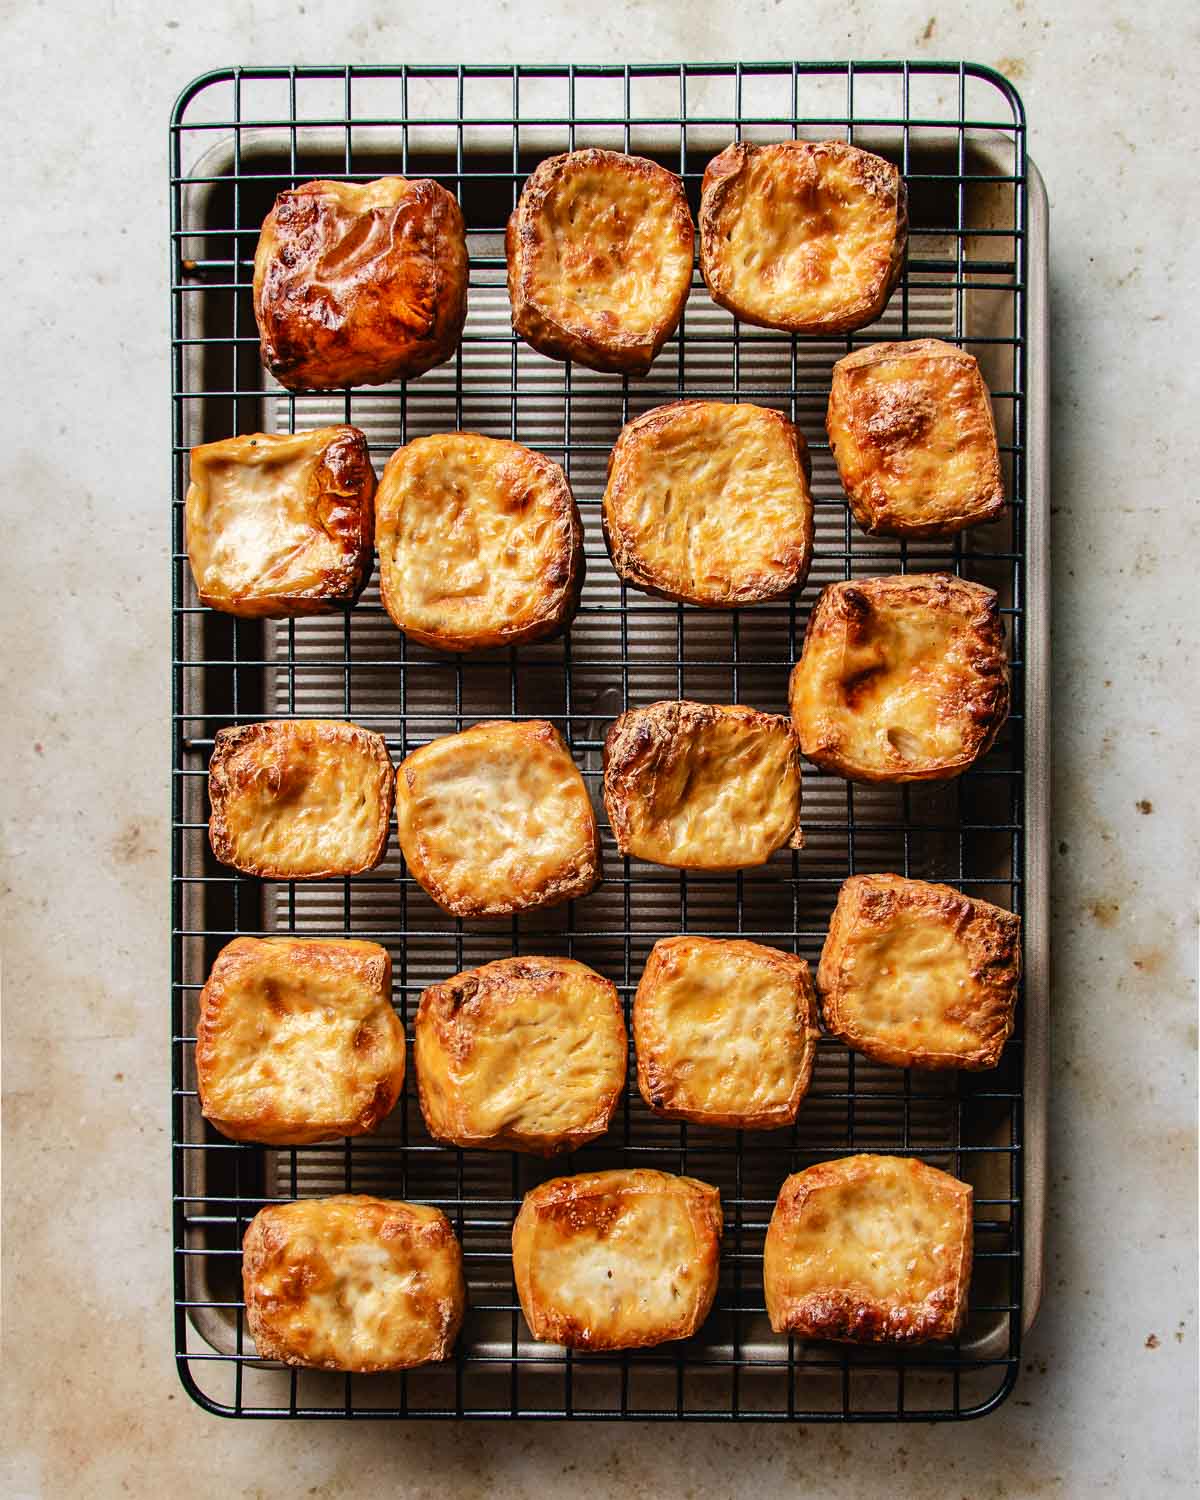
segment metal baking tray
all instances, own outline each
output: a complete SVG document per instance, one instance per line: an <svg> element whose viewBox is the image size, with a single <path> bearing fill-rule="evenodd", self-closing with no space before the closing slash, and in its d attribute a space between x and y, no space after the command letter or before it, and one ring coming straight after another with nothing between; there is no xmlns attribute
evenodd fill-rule
<svg viewBox="0 0 1200 1500"><path fill-rule="evenodd" d="M924 1420L978 1417L1010 1393L1041 1292L1045 1180L1048 966L1047 212L1017 93L997 74L969 63L844 63L223 69L193 82L171 120L173 429L173 1185L176 1361L185 1387L208 1410L236 1416ZM444 1148L427 1137L412 1084L378 1136L281 1151L225 1141L202 1122L194 1090L193 1045L197 996L215 954L234 934L285 931L374 937L393 953L396 1006L409 1027L422 987L463 968L519 951L569 953L611 977L628 1005L651 943L672 933L743 934L817 958L839 885L849 873L888 870L946 881L1023 913L1026 969L1016 1034L994 1073L933 1075L881 1067L823 1040L811 1091L792 1130L746 1135L658 1121L631 1088L607 1138L556 1161ZM841 577L942 568L988 583L1001 594L1014 668L1013 718L986 760L954 782L857 787L805 766L804 848L737 875L682 874L618 857L605 823L605 882L582 902L504 922L463 923L440 912L406 873L396 845L372 875L315 884L259 882L215 864L207 845L206 765L217 728L257 717L342 716L382 731L396 762L417 744L485 717L550 717L566 734L600 811L601 742L608 723L627 706L679 696L785 711L787 677L819 587ZM463 427L519 440L564 463L585 519L588 575L577 620L564 639L478 658L444 657L408 644L383 613L374 581L352 611L290 623L241 622L198 607L182 546L188 448L245 430L293 431L344 420L366 430L378 471L395 446L426 432ZM910 186L911 236L906 274L879 323L844 338L810 339L744 327L711 303L697 273L683 322L645 379L621 378L547 360L512 337L504 279L502 228L526 174L546 154L594 143L650 155L683 174L695 210L705 162L731 140L795 137L848 139L895 159ZM318 175L365 179L395 171L434 177L458 193L468 223L472 289L466 334L456 359L408 385L295 396L278 389L260 367L249 285L258 226L279 189ZM808 587L791 603L712 613L654 600L619 585L604 551L598 516L607 452L628 417L684 394L773 405L796 420L813 450L816 557ZM905 1351L820 1345L771 1335L763 1307L760 1249L775 1195L788 1171L859 1149L912 1153L975 1184L977 1254L969 1324L955 1343ZM263 1202L349 1190L435 1203L449 1214L464 1244L471 1309L453 1362L393 1377L287 1371L256 1358L241 1306L239 1240ZM695 1339L615 1356L580 1355L532 1342L518 1308L508 1251L511 1223L524 1192L548 1175L627 1163L687 1172L719 1185L727 1219L715 1309ZM951 540L902 544L865 537L851 521L825 441L823 420L832 363L853 346L908 336L941 336L975 352L992 390L1011 506L1001 521Z"/></svg>

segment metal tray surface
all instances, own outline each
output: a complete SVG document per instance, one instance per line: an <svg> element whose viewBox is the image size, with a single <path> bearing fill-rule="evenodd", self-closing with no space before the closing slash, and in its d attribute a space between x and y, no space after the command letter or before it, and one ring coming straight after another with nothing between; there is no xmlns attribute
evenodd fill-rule
<svg viewBox="0 0 1200 1500"><path fill-rule="evenodd" d="M1010 1393L1041 1292L1047 1054L1047 360L1045 191L1027 156L1021 103L1005 79L972 64L784 63L626 67L230 68L195 81L180 98L171 127L174 425L173 1188L177 1363L186 1389L209 1410L235 1416L543 1417L732 1420L944 1420L982 1415ZM1023 913L1026 964L1018 1026L999 1069L985 1074L923 1074L882 1067L823 1039L811 1091L791 1131L738 1134L660 1121L646 1110L632 1082L609 1136L553 1163L514 1154L454 1151L427 1137L410 1073L401 1102L378 1136L281 1151L225 1141L201 1120L192 1067L197 996L216 952L238 932L371 936L393 953L396 1006L409 1029L422 988L460 969L517 952L566 952L611 977L628 1007L652 942L680 931L748 936L817 958L839 885L849 873L888 870L945 881ZM375 580L352 611L294 622L241 622L198 606L183 547L188 448L241 431L297 431L345 420L367 432L377 472L397 445L423 433L461 427L519 440L564 463L585 521L588 576L574 627L562 640L470 658L445 657L407 643L382 610ZM545 359L511 335L502 228L525 176L545 154L591 143L649 154L683 175L695 209L704 164L731 139L846 138L892 157L907 175L912 225L905 277L879 322L844 338L808 339L741 326L711 302L697 272L682 326L643 380L604 375ZM842 577L950 569L999 590L1013 659L1014 714L984 762L953 783L857 787L805 764L803 849L734 876L675 872L617 856L600 802L601 745L608 723L628 706L679 696L786 711L786 679L819 587ZM394 837L386 862L369 876L312 884L261 882L216 865L207 844L206 765L216 730L228 723L288 715L348 718L383 732L395 762L419 743L486 717L550 717L566 734L603 820L606 880L584 901L504 922L465 923L443 914L407 874ZM366 179L390 172L432 176L457 192L469 224L470 313L459 356L408 385L291 396L261 371L249 288L257 228L279 189L317 175ZM812 577L794 601L729 612L692 610L623 588L608 563L598 521L607 454L624 420L682 394L773 405L796 421L812 448L817 540ZM779 1185L790 1170L861 1149L914 1154L975 1184L977 1251L969 1321L959 1341L906 1351L811 1344L770 1333L760 1284L763 1235ZM438 1204L464 1242L471 1306L454 1362L394 1377L288 1371L256 1358L241 1302L239 1241L264 1202L351 1190ZM727 1219L715 1310L692 1341L613 1356L581 1355L532 1342L517 1304L509 1254L511 1223L525 1191L551 1174L626 1164L688 1172L720 1186ZM992 393L1011 506L999 521L951 540L903 544L862 535L849 516L824 435L831 365L853 346L920 335L950 339L977 354Z"/></svg>

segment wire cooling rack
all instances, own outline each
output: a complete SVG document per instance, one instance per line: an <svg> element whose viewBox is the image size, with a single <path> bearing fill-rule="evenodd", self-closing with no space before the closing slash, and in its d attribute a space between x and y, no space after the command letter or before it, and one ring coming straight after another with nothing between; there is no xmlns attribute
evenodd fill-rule
<svg viewBox="0 0 1200 1500"><path fill-rule="evenodd" d="M1042 355L1030 322L1030 173L1020 99L998 74L966 63L786 63L670 66L232 68L204 76L185 89L170 123L173 428L173 772L172 1037L175 1348L184 1387L209 1410L235 1416L917 1420L975 1417L1002 1402L1017 1376L1021 1332L1037 1298L1041 1136L1026 1129L1026 1089L1042 1068L1039 976L1044 973L1042 657L1040 469L1028 382ZM646 1111L632 1083L608 1137L556 1162L441 1147L425 1133L412 1080L380 1134L331 1145L277 1151L223 1140L200 1117L192 1062L197 996L216 952L236 934L287 931L375 938L393 953L396 1006L409 1031L421 989L455 971L517 952L568 953L615 980L627 1009L652 942L681 931L746 936L817 958L841 880L882 869L946 881L1026 915L1026 996L1001 1067L986 1074L917 1074L878 1066L825 1039L809 1095L792 1130L746 1135L660 1121ZM469 658L440 656L408 643L383 614L375 581L353 610L282 624L241 621L199 607L185 558L182 509L190 446L246 430L298 430L344 421L365 429L378 471L396 445L427 432L463 427L521 441L563 462L585 518L588 576L573 630L559 641ZM705 163L731 140L795 137L849 139L896 160L910 187L910 250L904 277L881 321L846 338L810 339L745 327L711 303L697 273L683 322L644 380L601 374L544 359L512 336L504 281L503 226L526 176L544 155L589 144L646 153L682 174L695 212ZM677 696L786 711L786 680L819 587L835 578L947 569L998 589L1013 662L1014 714L986 760L952 783L860 788L806 766L803 849L734 876L669 871L617 855L599 797L604 729L626 707ZM316 885L261 882L216 865L207 846L206 766L222 725L292 715L348 718L383 732L395 762L420 743L483 718L551 718L566 735L602 817L606 879L587 899L511 921L467 924L441 913L407 874L396 846L375 873ZM262 373L250 295L257 230L277 191L315 176L365 180L391 172L433 177L459 195L469 229L471 313L454 360L410 384L292 396ZM651 599L618 583L604 552L598 516L607 454L626 419L683 395L772 405L796 420L813 453L816 542L813 577L795 601L710 613ZM914 1154L975 1184L976 1258L969 1324L954 1343L900 1352L814 1344L770 1334L760 1275L764 1231L782 1178L810 1163L861 1150ZM256 1358L241 1304L240 1236L263 1203L350 1189L435 1203L449 1214L463 1243L472 1306L453 1362L390 1377L287 1371ZM550 1174L636 1164L689 1173L720 1186L726 1218L720 1287L711 1317L691 1341L612 1356L579 1355L530 1340L513 1285L508 1236L523 1193ZM823 433L832 362L865 342L938 335L976 353L992 391L1011 506L1002 520L949 541L902 544L864 537L850 519Z"/></svg>

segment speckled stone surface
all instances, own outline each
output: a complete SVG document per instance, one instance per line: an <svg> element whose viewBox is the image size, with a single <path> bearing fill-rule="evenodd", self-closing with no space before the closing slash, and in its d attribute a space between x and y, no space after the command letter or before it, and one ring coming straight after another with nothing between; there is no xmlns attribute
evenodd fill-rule
<svg viewBox="0 0 1200 1500"><path fill-rule="evenodd" d="M1195 952L1198 514L1195 481L1198 184L1187 166L1199 125L1194 70L1200 15L1190 3L859 4L859 0L615 5L289 3L17 4L5 5L6 301L3 592L4 1205L4 1438L0 1485L6 1495L592 1496L1190 1496L1196 1473L1196 1044ZM997 1415L962 1428L738 1430L629 1427L229 1424L199 1413L176 1384L170 1353L167 1118L168 494L166 119L175 92L200 70L232 61L619 60L795 55L972 57L1005 70L1023 92L1052 205L1055 767L1053 1152L1046 1297L1015 1396Z"/></svg>

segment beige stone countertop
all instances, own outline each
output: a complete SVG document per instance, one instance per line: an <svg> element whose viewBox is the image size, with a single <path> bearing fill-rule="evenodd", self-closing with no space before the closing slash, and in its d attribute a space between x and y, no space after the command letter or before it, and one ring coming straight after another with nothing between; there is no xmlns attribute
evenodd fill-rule
<svg viewBox="0 0 1200 1500"><path fill-rule="evenodd" d="M1199 189L1190 154L1200 130L1195 71L1200 12L1185 0L1133 6L1102 0L868 4L844 0L535 5L513 0L442 5L210 0L208 4L12 0L3 7L6 293L3 425L3 982L3 1493L8 1496L210 1495L637 1496L1181 1496L1196 1493L1196 1149L1197 600L1200 569L1195 438ZM831 1428L231 1423L194 1409L177 1382L171 1357L168 1104L169 451L166 145L169 109L182 84L205 69L234 62L699 60L796 56L971 58L1003 69L1021 88L1052 206L1054 683L1053 1100L1046 1295L1014 1397L992 1417L959 1427Z"/></svg>

